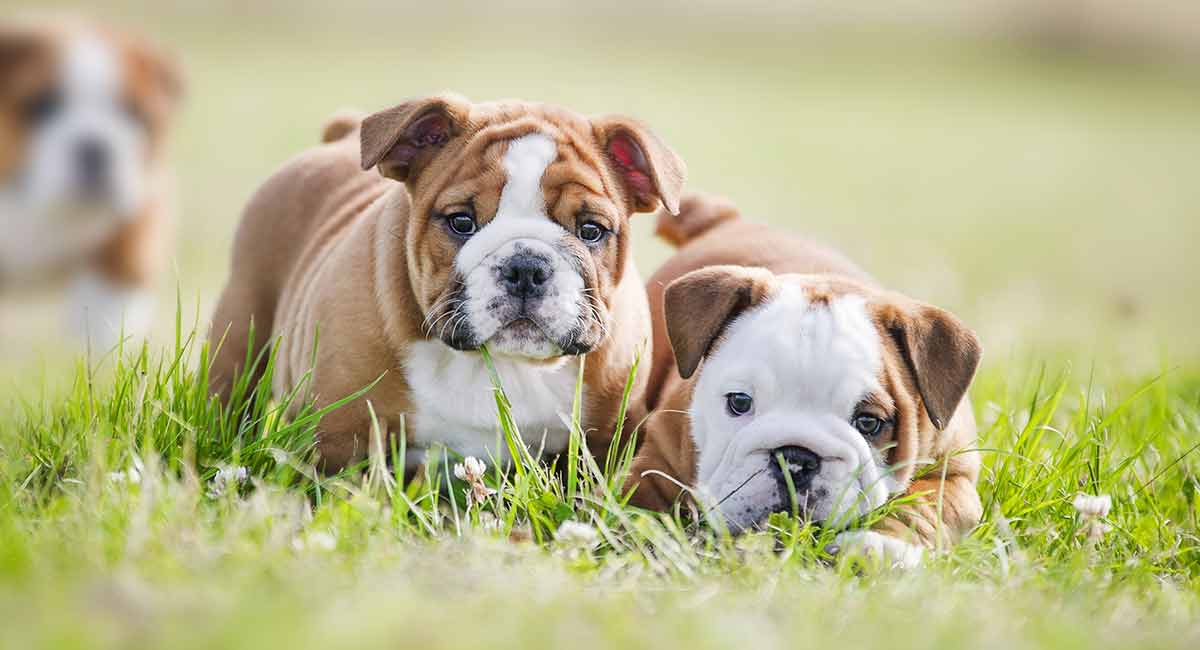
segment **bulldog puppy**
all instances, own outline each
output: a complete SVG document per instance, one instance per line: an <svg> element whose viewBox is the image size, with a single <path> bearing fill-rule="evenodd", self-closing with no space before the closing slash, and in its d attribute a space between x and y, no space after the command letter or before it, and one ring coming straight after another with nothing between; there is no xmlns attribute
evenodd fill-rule
<svg viewBox="0 0 1200 650"><path fill-rule="evenodd" d="M562 108L517 101L475 104L453 95L412 100L364 119L337 118L326 127L325 144L300 155L267 181L250 202L237 234L231 276L213 319L212 342L219 347L212 369L212 389L225 396L245 359L275 341L280 345L273 387L277 395L288 394L312 376L306 390L320 408L377 382L364 396L322 418L317 444L326 472L363 459L372 433L372 410L384 435L406 434L407 464L415 468L431 446L441 444L460 454L505 460L508 452L499 436L493 387L479 347L487 345L511 402L523 437L535 453L556 454L567 448L568 426L562 415L570 411L580 363L585 354L583 422L591 450L607 449L635 351L649 342L650 324L645 294L631 254L628 220L633 212L676 209L686 170L681 160L641 123L624 117L589 119ZM646 382L643 372L634 389L639 396Z"/></svg>
<svg viewBox="0 0 1200 650"><path fill-rule="evenodd" d="M688 196L678 217L660 212L657 232L681 248L647 283L654 328L653 367L646 403L649 415L627 487L636 487L633 504L667 510L681 495L680 485L693 487L701 509L719 515L735 533L762 524L770 513L792 511L793 503L808 520L842 528L893 497L908 493L916 498L871 531L842 533L838 546L861 546L907 565L919 560L922 549L954 540L979 522L981 506L975 485L979 468L974 417L966 393L982 353L977 336L951 313L881 288L841 254L764 226L742 221L733 205L708 197Z"/></svg>
<svg viewBox="0 0 1200 650"><path fill-rule="evenodd" d="M149 326L153 308L150 291L159 262L166 248L167 221L162 152L168 124L182 92L181 75L172 61L139 38L76 22L41 24L0 22L0 289L19 289L65 281L73 285L69 326L100 344L111 344L119 333L142 334Z"/></svg>

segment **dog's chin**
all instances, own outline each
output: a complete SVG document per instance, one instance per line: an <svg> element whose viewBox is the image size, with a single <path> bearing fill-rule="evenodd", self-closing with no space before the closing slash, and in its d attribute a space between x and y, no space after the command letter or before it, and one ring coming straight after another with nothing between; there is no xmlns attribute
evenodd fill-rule
<svg viewBox="0 0 1200 650"><path fill-rule="evenodd" d="M536 362L554 362L564 358L564 350L554 341L549 338L539 325L528 319L521 318L498 329L486 342L489 350L498 355Z"/></svg>

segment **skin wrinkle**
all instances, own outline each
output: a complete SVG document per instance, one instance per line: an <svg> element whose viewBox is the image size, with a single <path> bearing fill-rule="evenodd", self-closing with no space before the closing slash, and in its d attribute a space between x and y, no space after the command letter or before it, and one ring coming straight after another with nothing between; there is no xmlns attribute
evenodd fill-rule
<svg viewBox="0 0 1200 650"><path fill-rule="evenodd" d="M818 431L847 431L846 436L810 438L806 445L825 459L818 478L842 468L845 479L828 479L843 483L828 505L814 498L822 490L815 483L807 498L816 502L816 514L837 519L845 516L837 513L847 510L861 512L863 506L880 505L881 496L874 486L887 469L877 466L875 455L865 440L840 419L827 423L794 421L791 426L815 436ZM864 312L860 322L847 320L851 314L840 306L843 299L835 300L825 292L818 290L819 299L815 305L806 299L810 292L805 290L805 306L808 329L799 329L791 341L797 353L812 360L810 372L819 370L823 355L838 355L847 367L865 366L869 369L874 362L862 357L860 351L848 346L850 340L842 332L874 330ZM709 477L728 476L733 477L751 470L756 463L772 463L770 450L784 440L775 436L748 438L740 431L739 437L727 447L721 464L709 473L699 475L702 483ZM750 336L762 314L791 309L784 295L757 306L726 327L727 339L722 349L713 351L707 367L711 369L727 354L744 355L745 341L735 343L742 337ZM799 386L813 388L828 386L842 392L851 391L849 400L827 396L820 392L802 392L798 394L802 408L823 408L823 404L841 402L845 420L849 421L853 409L873 388L868 386L865 391L852 384L844 386L821 379L815 373ZM756 387L756 403L773 404L781 398L769 389L781 383L769 375L751 380L751 385ZM750 425L757 431L769 426L770 419L777 416L759 413ZM770 511L787 505L781 502L776 504L758 504L751 506ZM730 518L745 525L744 515L730 512ZM867 495L865 503L857 497Z"/></svg>
<svg viewBox="0 0 1200 650"><path fill-rule="evenodd" d="M560 161L574 155L570 148L558 142L554 160L547 167L540 182L544 193L548 191L547 185L551 186L563 178L567 178L572 171L569 166L562 165ZM494 137L524 137L538 131L530 130L545 127L527 122L526 121L496 129L490 134ZM574 262L582 257L575 257L576 248L557 246L557 252L570 262L573 267L585 266ZM570 236L574 229L570 220L556 217L562 213L557 211L550 214L553 222L559 224L563 229L565 236ZM499 209L490 215L475 214L481 230L485 230L487 225L498 216ZM594 313L600 317L599 311L594 303L590 303L579 309L582 320ZM583 273L585 288L595 288L596 274L593 272ZM569 346L580 338L570 331L562 340L563 345ZM474 271L476 267L464 268L456 264L456 268L462 277L466 277ZM601 316L593 329L602 330L607 328ZM495 243L494 249L500 249L506 244L506 240ZM567 193L560 188L559 197ZM462 310L464 303L457 303L458 308ZM514 234L512 240L519 238L521 234ZM494 170L497 166L493 160L491 166ZM561 133L556 129L552 129L553 133ZM502 144L507 148L508 143L491 143ZM485 148L490 152L492 147Z"/></svg>
<svg viewBox="0 0 1200 650"><path fill-rule="evenodd" d="M320 406L377 378L383 364L405 370L389 374L365 396L324 417L317 439L327 470L361 457L371 425L363 403L371 399L383 430L395 432L403 413L415 450L441 440L464 452L480 454L495 441L495 416L489 379L477 352L456 350L492 336L488 322L480 328L465 315L497 298L495 266L512 251L512 240L495 221L507 219L501 200L509 177L504 165L512 139L536 132L556 143L540 176L530 183L542 194L525 216L550 228L524 244L556 261L557 270L545 303L556 315L560 339L586 353L583 426L591 449L603 448L615 427L616 408L636 348L650 333L642 288L624 256L626 204L620 195L587 195L613 171L579 164L585 160L606 161L601 151L573 151L571 146L597 149L592 122L562 109L527 103L472 104L454 96L414 100L369 117L370 130L346 126L336 132L356 135L302 155L264 185L250 207L239 231L233 276L214 321L214 330L254 310L260 295L272 300L278 290L260 286L278 268L299 269L305 280L286 288L287 297L274 311L273 331L294 331L306 349L316 325L322 328L322 350L337 344L319 359L313 378ZM574 392L578 358L516 356L538 336L519 327L512 329L510 349L498 343L491 348L525 431L547 431L547 451L566 440L558 413ZM326 196L360 178L370 191L386 192L386 198L359 211L352 221L378 223L376 229L354 226L330 234L343 242L324 255L296 258L332 211L330 206L315 207L311 197ZM588 248L576 235L580 218L573 204L580 200L609 219L613 233L603 245ZM413 152L402 139L413 120L424 120L431 110L445 110L450 123L427 122L425 136L448 130L446 142ZM466 240L454 238L441 218L445 213L470 207L479 233ZM290 214L283 222L291 247L263 253L260 242L283 236L265 225L280 222L276 209ZM222 351L212 376L226 376L248 350ZM372 156L380 155L379 171L361 171L361 159L352 147L359 145ZM279 376L304 376L308 360L286 359L291 369L279 369ZM480 398L445 404L444 391L447 385ZM363 138L389 139L399 133L400 140L390 153ZM450 263L474 240L478 250L463 257L459 269ZM635 402L643 389L645 375L639 372L634 384ZM355 280L364 272L376 273L374 286ZM374 257L357 254L364 245L376 248ZM500 300L502 310L519 308L518 302ZM674 158L665 148L655 154L657 160ZM606 124L621 124L621 118L606 118ZM499 247L500 255L481 263ZM618 317L621 328L608 327Z"/></svg>
<svg viewBox="0 0 1200 650"><path fill-rule="evenodd" d="M569 167L560 166L559 162L571 154L569 148L559 144L556 148L556 159L547 168L542 180L543 188L570 173ZM558 251L585 279L585 288L595 288L596 276L594 272L583 273L586 267L582 262L582 253L571 247L559 247ZM523 137L532 133L529 129L538 125L518 124L495 130L493 135L497 137L518 135ZM465 199L475 202L476 197L464 191L455 196L439 199L438 203L442 205L460 203ZM483 229L496 217L497 210L487 214L481 214L477 211L475 216ZM590 304L580 311L579 321L586 321L590 314L600 315L594 304ZM493 142L482 148L492 154L496 149L507 148L507 142ZM569 343L580 338L577 334L569 333L563 340ZM468 269L458 268L460 278L473 272L474 267ZM571 229L561 220L555 220L564 230L564 236ZM603 322L597 322L595 329L600 330L606 327ZM460 310L466 303L459 302L451 303ZM488 165L492 169L499 167L494 159ZM451 188L443 188L443 195L451 192ZM494 248L499 248L507 242L501 241ZM559 191L559 197L565 196L566 192ZM513 235L515 240L520 235ZM438 212L445 212L444 208Z"/></svg>
<svg viewBox="0 0 1200 650"><path fill-rule="evenodd" d="M877 287L848 261L809 243L739 219L736 210L717 200L689 195L678 217L660 211L658 232L669 232L681 249L647 284L658 342L669 324L674 355L656 352L647 402L656 406L646 417L645 442L637 454L627 487L638 487L632 503L665 511L682 493L668 481L643 475L662 471L697 489L706 504L721 496L721 510L733 529L759 524L768 513L791 508L778 482L761 474L779 466L770 451L783 446L805 446L823 459L809 489L798 495L811 520L839 528L895 494L907 493L913 500L882 520L874 530L857 532L877 547L908 552L913 542L931 547L942 537L953 541L978 521L981 504L973 488L979 465L978 453L957 453L973 444L975 429L969 401L963 396L944 431L936 429L926 415L914 367L939 372L959 383L927 381L952 406L956 390L965 392L979 350L973 334L948 313ZM705 317L715 287L721 296L740 290L751 296L751 306L715 323ZM850 424L859 408L893 423L870 441ZM729 392L750 392L755 404L749 415L730 417L721 398ZM706 341L712 344L691 378L681 378L680 347L689 358ZM921 333L928 332L961 348L942 353ZM910 364L897 341L911 342L921 361ZM870 535L888 535L888 544L871 542ZM928 472L914 481L913 475L929 463ZM945 494L940 512L932 501ZM689 416L668 415L686 407ZM943 484L938 469L947 469Z"/></svg>

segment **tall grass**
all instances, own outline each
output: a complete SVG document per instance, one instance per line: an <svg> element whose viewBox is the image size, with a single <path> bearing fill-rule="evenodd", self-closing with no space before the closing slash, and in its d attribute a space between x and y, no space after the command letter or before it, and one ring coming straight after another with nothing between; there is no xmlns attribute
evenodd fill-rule
<svg viewBox="0 0 1200 650"><path fill-rule="evenodd" d="M1096 645L1142 642L1144 630L1124 627L1124 615L1181 626L1179 634L1151 633L1159 644L1179 645L1198 633L1190 619L1200 612L1200 538L1197 534L1200 406L1200 373L1178 370L1109 387L1051 368L989 370L973 390L981 421L983 522L961 545L930 557L924 568L905 575L838 560L826 551L833 534L780 512L764 531L735 538L702 517L644 512L628 505L619 478L632 457L631 443L598 460L587 453L580 398L562 406L572 430L568 453L554 466L534 456L517 425L520 405L511 403L485 349L480 357L494 375L498 441L513 459L506 471L490 458L486 499L471 503L452 467L461 460L448 451L430 452L420 471L406 477L404 435L386 441L376 430L367 462L336 475L324 476L314 469L313 440L322 412L295 404L301 392L271 397L267 388L274 365L273 349L256 361L266 379L259 388L240 382L227 409L207 394L207 346L178 324L175 345L158 355L145 346L78 365L72 387L61 398L20 400L0 422L0 625L29 643L63 643L65 647L125 647L128 620L91 600L92 589L135 589L172 612L144 622L150 644L187 644L165 620L199 639L246 647L260 637L247 628L244 641L179 617L179 608L200 607L222 621L292 638L291 629L313 629L307 613L325 611L321 594L337 595L343 616L327 624L348 634L382 616L368 586L413 608L396 616L416 627L432 601L460 611L462 630L415 635L433 644L475 637L475 624L527 626L498 634L498 645L523 643L533 620L492 615L529 606L549 617L581 615L558 599L582 599L583 609L621 618L628 607L709 629L685 612L688 605L719 619L725 597L748 616L782 597L800 607L835 601L852 617L894 617L880 603L918 617L924 608L911 594L949 594L940 623L951 639L974 602L991 603L1015 624L1010 641L1042 642L1041 633ZM1098 538L1085 536L1071 501L1080 493L1112 495L1111 530ZM101 621L114 637L61 635L42 607ZM1065 619L1100 622L1071 632L1032 624L1025 606L1058 609ZM658 598L685 608L684 613L658 610ZM860 639L895 642L883 628ZM828 612L808 619L845 626ZM583 646L614 637L608 628ZM682 643L692 635L682 632L662 643ZM456 587L433 588L437 574ZM312 646L324 633L295 641Z"/></svg>

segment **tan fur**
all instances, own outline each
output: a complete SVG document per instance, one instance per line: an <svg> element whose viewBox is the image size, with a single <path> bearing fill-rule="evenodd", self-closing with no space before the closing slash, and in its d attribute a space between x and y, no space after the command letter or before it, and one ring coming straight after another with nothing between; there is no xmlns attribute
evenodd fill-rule
<svg viewBox="0 0 1200 650"><path fill-rule="evenodd" d="M865 296L876 321L884 353L881 383L887 394L873 397L871 403L893 407L894 431L874 444L890 448L888 462L896 469L894 477L917 502L879 525L880 531L931 547L955 540L978 522L982 510L976 488L980 456L974 449L976 430L970 402L962 393L974 373L980 351L976 336L949 313L882 289L844 256L812 243L732 216L729 204L700 196L687 196L679 215L659 214L659 230L682 247L647 283L656 340L653 367L643 412L643 440L626 485L636 489L632 503L661 511L670 508L683 494L676 483L661 476L666 473L684 486L694 485L696 459L687 416L697 375L687 371L699 363L692 356L698 347L674 331L684 331L704 342L701 347L719 345L720 330L725 322L769 297L777 283L797 283L815 304L849 292ZM707 296L705 288L721 287L746 299L722 301L715 295L695 302L695 296ZM713 326L714 313L722 323Z"/></svg>
<svg viewBox="0 0 1200 650"><path fill-rule="evenodd" d="M58 55L59 35L52 30L20 24L0 24L0 182L6 180L23 158L27 134L21 111L27 102L53 85Z"/></svg>
<svg viewBox="0 0 1200 650"><path fill-rule="evenodd" d="M45 269L45 278L23 278L22 282L54 281L84 269L93 271L113 285L120 287L149 287L160 270L172 240L166 188L162 186L162 156L167 133L184 91L182 70L171 56L143 38L106 27L78 21L59 21L50 23L24 22L0 23L0 183L5 182L25 157L28 137L23 112L28 103L38 95L54 87L63 48L74 38L87 34L101 38L116 50L124 77L124 102L137 113L146 127L148 163L144 173L152 181L146 205L106 239L77 259L65 261L65 266Z"/></svg>
<svg viewBox="0 0 1200 650"><path fill-rule="evenodd" d="M352 109L344 109L331 116L322 128L321 143L331 143L351 135L357 133L362 122L366 115L360 111Z"/></svg>
<svg viewBox="0 0 1200 650"><path fill-rule="evenodd" d="M93 268L115 287L150 287L161 268L167 241L171 239L172 231L170 220L163 218L164 212L157 203L149 203L133 220L122 225L98 250L92 262Z"/></svg>
<svg viewBox="0 0 1200 650"><path fill-rule="evenodd" d="M808 241L774 229L740 219L736 208L731 203L700 194L689 194L682 199L678 217L666 212L659 212L656 231L670 233L666 239L682 247L652 275L646 286L653 326L651 386L662 387L675 367L674 354L668 337L664 311L664 292L669 283L693 270L716 265L740 265L767 268L777 273L833 273L853 279L868 280L867 275L841 254ZM648 393L648 407L653 410L657 397L665 393L657 388ZM673 237L689 237L681 242Z"/></svg>
<svg viewBox="0 0 1200 650"><path fill-rule="evenodd" d="M536 131L555 138L559 157L546 168L541 183L548 216L573 232L581 210L610 226L616 237L593 258L596 272L585 280L595 296L594 307L606 322L595 322L586 335L594 345L586 356L584 421L592 450L604 451L614 430L622 391L634 353L649 340L650 327L644 292L629 249L628 216L649 206L605 153L610 130L644 136L649 157L670 168L670 176L655 177L665 203L680 192L683 164L633 121L610 118L598 123L561 108L524 102L473 104L458 96L446 95L411 101L375 114L347 132L344 117L335 118L323 132L328 144L305 152L277 172L257 192L247 208L237 234L230 279L213 319L212 338L221 343L212 368L212 390L226 397L249 348L255 355L268 340L281 341L274 389L278 395L292 389L311 370L311 399L324 406L382 378L363 399L357 400L323 418L318 442L324 468L333 471L363 458L372 424L367 404L371 403L384 431L399 432L401 415L414 410L401 361L412 343L436 338L423 326L445 308L457 246L431 218L469 203L482 226L495 215L506 177L501 162L508 140ZM641 372L634 389L640 399L647 373ZM318 329L320 340L314 364L310 358ZM251 321L256 334L252 344L249 339Z"/></svg>

